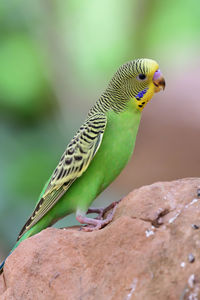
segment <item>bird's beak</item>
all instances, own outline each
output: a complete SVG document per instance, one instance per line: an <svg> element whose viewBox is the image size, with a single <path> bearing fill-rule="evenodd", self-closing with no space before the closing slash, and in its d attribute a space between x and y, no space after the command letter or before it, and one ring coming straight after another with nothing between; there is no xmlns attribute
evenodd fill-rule
<svg viewBox="0 0 200 300"><path fill-rule="evenodd" d="M160 70L157 70L154 74L153 78L153 82L155 86L155 92L159 92L162 88L164 91L165 87L165 80Z"/></svg>

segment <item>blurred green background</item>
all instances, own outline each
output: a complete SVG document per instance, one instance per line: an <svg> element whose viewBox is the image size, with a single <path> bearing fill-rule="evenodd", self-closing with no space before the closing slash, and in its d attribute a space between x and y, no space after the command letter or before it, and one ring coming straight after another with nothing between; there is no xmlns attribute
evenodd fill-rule
<svg viewBox="0 0 200 300"><path fill-rule="evenodd" d="M14 243L18 233L32 211L43 186L56 165L69 140L84 120L89 108L98 98L117 68L123 63L138 57L148 57L158 61L167 83L165 92L157 94L144 111L133 158L121 175L95 203L96 206L102 206L125 195L134 188L157 181L174 179L184 177L199 176L200 155L199 129L200 105L199 93L200 45L200 2L196 0L185 1L181 0L172 1L144 0L65 0L0 0L0 167L0 253L2 257ZM60 226L75 224L75 218L71 216L57 225Z"/></svg>

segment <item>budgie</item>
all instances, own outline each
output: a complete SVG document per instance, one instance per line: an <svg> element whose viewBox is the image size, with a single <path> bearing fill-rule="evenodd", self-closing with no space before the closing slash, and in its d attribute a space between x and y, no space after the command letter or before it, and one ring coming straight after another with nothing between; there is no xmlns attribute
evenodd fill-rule
<svg viewBox="0 0 200 300"><path fill-rule="evenodd" d="M165 87L165 81L163 76L156 61L149 59L136 59L122 65L116 72L105 90L89 112L85 121L67 146L57 166L44 187L39 197L36 207L19 234L16 244L10 253L18 246L20 242L29 237L52 225L58 220L71 213L76 211L76 219L82 224L87 224L82 230L89 231L98 230L106 225L112 220L114 209L112 213L108 214L106 218L102 217L107 208L105 210L89 209L90 205L99 194L118 176L129 160L132 154L141 117L141 113L147 102L151 99L155 92L158 92ZM89 212L95 212L99 213L99 217L93 219L86 216ZM0 270L2 271L5 261L5 259L0 266Z"/></svg>

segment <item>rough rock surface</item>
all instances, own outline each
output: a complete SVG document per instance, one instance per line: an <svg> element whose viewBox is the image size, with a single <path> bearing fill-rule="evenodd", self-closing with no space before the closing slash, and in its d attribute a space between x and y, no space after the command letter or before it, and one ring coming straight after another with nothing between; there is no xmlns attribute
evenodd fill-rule
<svg viewBox="0 0 200 300"><path fill-rule="evenodd" d="M197 196L197 189L200 185L200 178L190 178L169 182L160 182L135 190L122 200L118 206L113 222L100 231L90 233L78 231L78 228L60 229L49 228L23 242L19 246L7 260L3 274L0 278L0 299L18 299L22 300L37 299L101 300L162 299L186 299L191 300L200 299L200 200Z"/></svg>

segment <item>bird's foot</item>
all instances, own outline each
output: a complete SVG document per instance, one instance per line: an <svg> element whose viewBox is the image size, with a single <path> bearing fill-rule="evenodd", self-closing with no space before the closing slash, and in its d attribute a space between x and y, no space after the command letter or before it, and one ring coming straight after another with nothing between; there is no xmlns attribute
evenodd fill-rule
<svg viewBox="0 0 200 300"><path fill-rule="evenodd" d="M98 216L94 219L85 217L85 216L81 214L77 214L76 219L82 224L87 224L86 226L82 227L81 228L82 231L90 232L93 231L98 230L102 228L106 225L111 222L115 213L117 206L117 204L122 200L120 200L110 204L110 205L105 208L89 208L87 212L87 214L92 213L98 213ZM104 214L110 210L111 209L113 210L107 215L105 219L103 219Z"/></svg>
<svg viewBox="0 0 200 300"><path fill-rule="evenodd" d="M95 213L96 213L99 215L94 219L99 220L103 220L103 217L105 214L106 213L110 210L114 208L121 200L121 199L118 201L116 201L107 206L108 207L102 208L89 208L86 214Z"/></svg>

